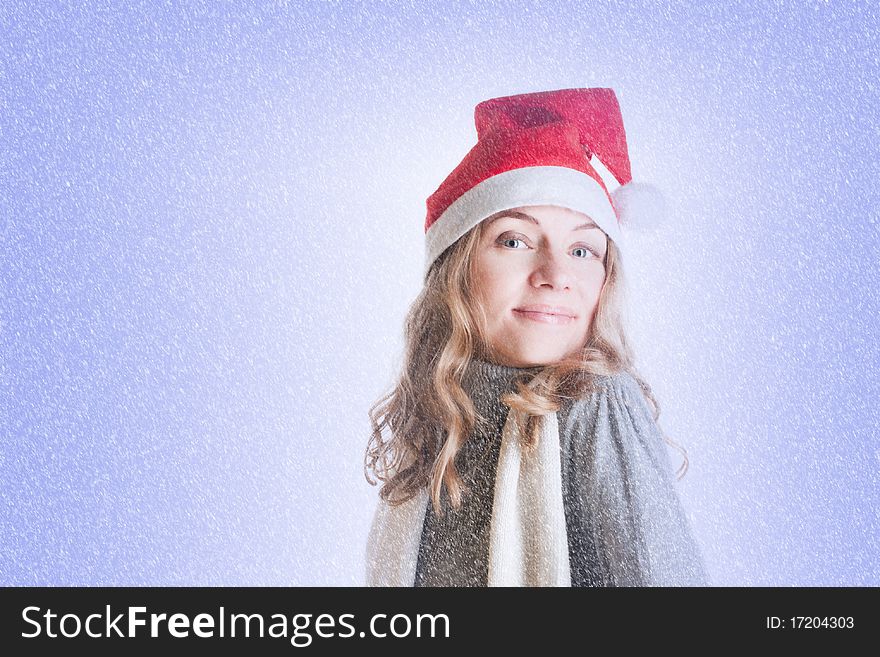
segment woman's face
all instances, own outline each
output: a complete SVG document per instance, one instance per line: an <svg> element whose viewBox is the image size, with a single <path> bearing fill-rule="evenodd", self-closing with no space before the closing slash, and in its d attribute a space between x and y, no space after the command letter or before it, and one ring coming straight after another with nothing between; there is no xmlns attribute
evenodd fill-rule
<svg viewBox="0 0 880 657"><path fill-rule="evenodd" d="M487 320L487 339L491 357L498 363L516 367L529 367L554 363L585 345L605 277L604 260L607 248L607 236L584 214L557 205L522 206L488 217L474 256L473 266L476 300L485 309Z"/></svg>

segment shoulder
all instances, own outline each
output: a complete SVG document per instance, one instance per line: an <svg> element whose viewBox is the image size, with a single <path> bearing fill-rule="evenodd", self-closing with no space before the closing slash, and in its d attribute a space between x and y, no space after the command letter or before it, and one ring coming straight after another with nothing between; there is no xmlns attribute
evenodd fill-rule
<svg viewBox="0 0 880 657"><path fill-rule="evenodd" d="M560 433L563 444L572 446L587 445L608 457L614 455L613 462L621 464L629 464L649 462L655 463L666 475L670 470L670 463L660 426L654 416L653 409L635 376L628 372L620 372L612 375L597 377L593 390L581 398L562 405L558 414Z"/></svg>
<svg viewBox="0 0 880 657"><path fill-rule="evenodd" d="M597 391L607 394L616 392L618 393L643 395L641 388L636 378L630 371L622 371L609 375L600 375L596 377L596 383Z"/></svg>
<svg viewBox="0 0 880 657"><path fill-rule="evenodd" d="M598 410L600 407L612 405L616 408L621 403L627 406L647 405L647 400L636 378L629 371L621 371L608 375L595 375L590 389L577 398L568 400L562 404L560 412L585 412Z"/></svg>
<svg viewBox="0 0 880 657"><path fill-rule="evenodd" d="M592 433L601 427L612 433L635 431L653 433L656 427L652 409L638 381L630 372L621 371L613 374L596 376L590 391L575 399L568 400L562 404L558 413L561 429Z"/></svg>

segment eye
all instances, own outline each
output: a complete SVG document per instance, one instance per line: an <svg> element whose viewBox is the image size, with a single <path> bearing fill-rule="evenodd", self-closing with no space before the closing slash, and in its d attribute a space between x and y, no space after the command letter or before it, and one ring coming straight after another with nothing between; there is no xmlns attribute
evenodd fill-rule
<svg viewBox="0 0 880 657"><path fill-rule="evenodd" d="M504 234L497 239L498 243L506 246L511 243L520 243L525 245L525 241L519 236L512 235L508 234ZM518 247L508 247L515 249Z"/></svg>
<svg viewBox="0 0 880 657"><path fill-rule="evenodd" d="M574 251L575 253L579 252L583 252L584 255L578 257L586 259L592 256L598 258L599 254L597 250L592 247L585 245L575 247Z"/></svg>

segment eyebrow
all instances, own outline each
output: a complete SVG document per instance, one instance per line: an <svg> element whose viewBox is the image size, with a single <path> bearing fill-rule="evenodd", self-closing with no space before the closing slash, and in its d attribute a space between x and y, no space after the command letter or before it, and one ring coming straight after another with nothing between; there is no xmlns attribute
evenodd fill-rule
<svg viewBox="0 0 880 657"><path fill-rule="evenodd" d="M503 218L511 218L528 221L537 225L540 225L537 219L528 213L510 210L505 210L489 218L486 225L487 227L493 223ZM598 226L594 222L590 221L579 225L573 228L572 232L584 229L598 229Z"/></svg>

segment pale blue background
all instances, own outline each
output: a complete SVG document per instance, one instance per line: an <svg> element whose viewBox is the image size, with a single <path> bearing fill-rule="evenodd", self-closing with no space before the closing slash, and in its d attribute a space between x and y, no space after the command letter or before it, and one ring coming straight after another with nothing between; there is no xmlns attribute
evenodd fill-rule
<svg viewBox="0 0 880 657"><path fill-rule="evenodd" d="M80 3L3 2L0 16L0 585L349 585L362 583L363 546L376 495L361 473L370 405L390 384L400 360L402 319L421 282L424 201L474 143L473 106L488 97L567 87L611 86L619 93L636 178L662 187L673 210L666 224L633 239L627 257L637 361L661 402L663 428L688 449L692 468L678 486L716 585L880 585L878 554L878 184L878 15L874 3L829 2L749 3L417 3L405 10L396 3Z"/></svg>

